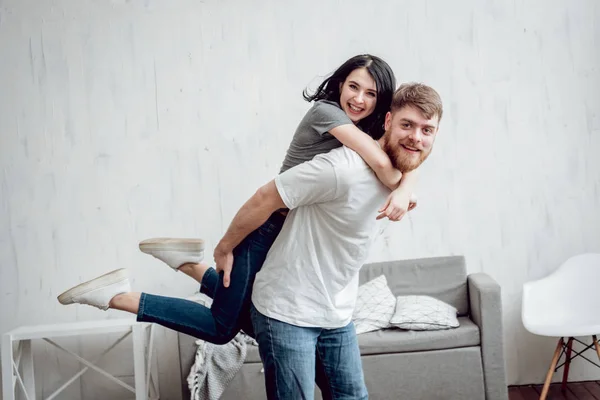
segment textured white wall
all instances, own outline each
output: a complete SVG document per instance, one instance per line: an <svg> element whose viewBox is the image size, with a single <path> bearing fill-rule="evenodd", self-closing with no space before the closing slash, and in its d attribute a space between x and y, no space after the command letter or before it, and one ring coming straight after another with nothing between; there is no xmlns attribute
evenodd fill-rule
<svg viewBox="0 0 600 400"><path fill-rule="evenodd" d="M59 305L54 297L73 284L118 267L130 267L134 288L166 295L189 295L195 285L137 250L137 241L156 235L197 236L207 239L209 253L237 210L253 191L276 174L296 125L309 105L299 95L307 83L312 85L348 57L365 51L380 55L394 68L399 81L420 80L438 88L447 109L434 153L423 167L419 207L401 223L386 228L371 260L465 254L470 272L483 271L493 276L503 287L507 371L510 384L542 381L555 342L526 334L520 321L521 283L546 275L569 256L586 251L600 251L600 71L600 6L595 0L435 1L234 1L0 0L0 333L24 324L122 317L118 312L103 313L91 308ZM77 371L77 365L42 344L35 344L39 392L48 395L60 383L60 374ZM161 329L158 344L163 398L179 398L176 335ZM74 385L63 398L106 398L114 385L91 373L82 385ZM121 352L102 365L130 375L132 361ZM599 379L598 371L577 362L572 367L572 379ZM101 337L96 341L62 341L91 355L107 341ZM123 394L118 387L110 398Z"/></svg>

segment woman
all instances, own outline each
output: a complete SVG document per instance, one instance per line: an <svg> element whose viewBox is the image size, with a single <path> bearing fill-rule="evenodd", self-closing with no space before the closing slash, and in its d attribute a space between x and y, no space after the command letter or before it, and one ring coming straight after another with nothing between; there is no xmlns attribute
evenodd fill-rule
<svg viewBox="0 0 600 400"><path fill-rule="evenodd" d="M232 270L221 273L201 262L204 248L202 240L168 239L150 239L139 244L141 250L165 262L174 269L185 273L200 283L202 292L214 299L210 308L188 300L131 292L126 269L119 269L79 285L61 294L58 298L62 304L88 304L104 310L112 308L137 314L138 321L153 322L216 344L228 343L242 328L246 333L253 334L249 314L252 287L256 273L260 270L268 252L284 223L287 210L280 210L272 215L262 226L248 236L234 249ZM352 148L369 164L383 184L394 190L381 210L380 218L386 216L392 220L398 220L408 210L414 182L414 173L405 174L399 187L397 183L402 174L393 168L389 159L373 139L379 139L384 133L383 125L396 85L394 74L388 64L380 58L370 55L358 55L346 61L310 95L306 89L303 94L306 101L315 102L299 124L284 160L281 172L321 154L343 145Z"/></svg>

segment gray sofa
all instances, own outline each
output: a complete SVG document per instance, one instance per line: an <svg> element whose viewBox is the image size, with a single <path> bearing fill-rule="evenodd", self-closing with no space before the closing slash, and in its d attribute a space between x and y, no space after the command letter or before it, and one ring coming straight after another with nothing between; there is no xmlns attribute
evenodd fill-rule
<svg viewBox="0 0 600 400"><path fill-rule="evenodd" d="M467 275L463 256L452 256L365 264L360 273L360 284L384 274L394 295L420 294L433 296L456 307L459 313L460 328L436 331L405 331L397 329L389 329L358 335L365 378L371 399L450 400L508 400L503 350L501 298L499 285L488 275L481 273ZM251 347L243 366L223 395L222 399L265 399L262 365L256 348ZM179 338L182 383L185 398L189 398L186 379L195 354L194 338L180 333Z"/></svg>

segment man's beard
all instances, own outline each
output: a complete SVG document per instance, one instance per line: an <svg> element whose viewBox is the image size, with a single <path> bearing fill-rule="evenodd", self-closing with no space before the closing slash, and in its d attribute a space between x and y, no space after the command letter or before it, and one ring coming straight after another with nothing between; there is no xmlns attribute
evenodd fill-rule
<svg viewBox="0 0 600 400"><path fill-rule="evenodd" d="M431 152L431 148L428 152L421 151L417 154L412 154L402 148L400 143L397 144L395 148L390 142L390 137L387 133L384 137L383 149L388 156L394 167L403 173L409 172L417 168L424 162Z"/></svg>

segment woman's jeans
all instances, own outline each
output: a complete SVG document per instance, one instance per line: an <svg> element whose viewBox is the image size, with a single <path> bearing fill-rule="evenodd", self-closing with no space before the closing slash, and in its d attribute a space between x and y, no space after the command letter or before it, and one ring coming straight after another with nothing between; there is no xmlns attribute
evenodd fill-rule
<svg viewBox="0 0 600 400"><path fill-rule="evenodd" d="M274 212L264 224L245 238L233 251L234 259L228 288L223 287L223 274L218 274L215 269L209 268L203 277L200 291L213 298L213 302L210 308L189 300L153 295L142 292L137 317L138 321L157 323L169 328L215 344L226 344L241 330L253 336L252 323L250 317L252 287L257 273L261 268L271 247L280 231L286 218L282 213Z"/></svg>

